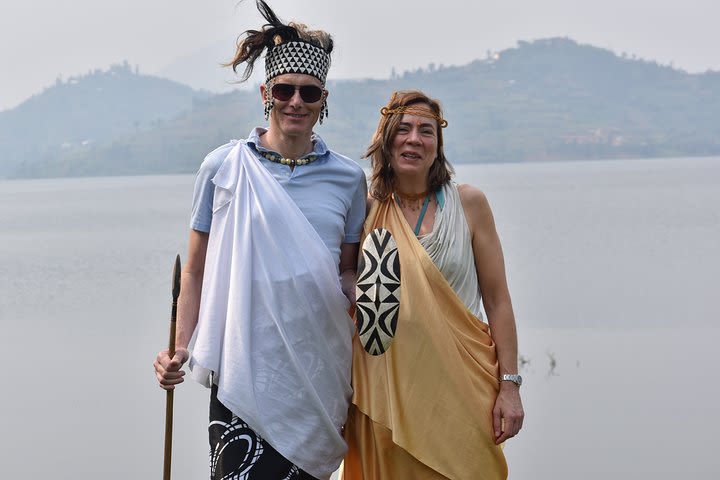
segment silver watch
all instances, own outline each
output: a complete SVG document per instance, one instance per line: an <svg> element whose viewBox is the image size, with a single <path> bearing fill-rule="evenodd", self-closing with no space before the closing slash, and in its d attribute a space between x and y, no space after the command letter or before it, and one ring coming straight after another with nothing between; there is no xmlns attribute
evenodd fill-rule
<svg viewBox="0 0 720 480"><path fill-rule="evenodd" d="M519 387L520 387L522 383L522 379L521 375L517 374L503 374L500 379L500 381L510 381L514 383Z"/></svg>

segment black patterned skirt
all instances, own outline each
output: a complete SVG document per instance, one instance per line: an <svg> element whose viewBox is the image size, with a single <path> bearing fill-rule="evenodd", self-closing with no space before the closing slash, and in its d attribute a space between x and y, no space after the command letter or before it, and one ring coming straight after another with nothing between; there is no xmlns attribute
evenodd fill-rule
<svg viewBox="0 0 720 480"><path fill-rule="evenodd" d="M210 480L316 480L315 478L299 468L280 454L241 419L235 415L217 399L217 385L212 385L209 414Z"/></svg>

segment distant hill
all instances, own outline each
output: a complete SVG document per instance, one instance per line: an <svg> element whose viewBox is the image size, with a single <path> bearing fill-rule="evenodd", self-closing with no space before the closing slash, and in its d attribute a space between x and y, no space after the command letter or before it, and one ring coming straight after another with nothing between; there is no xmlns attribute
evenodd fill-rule
<svg viewBox="0 0 720 480"><path fill-rule="evenodd" d="M103 71L97 70L86 75L63 80L58 78L56 84L11 110L0 112L0 176L50 176L79 175L87 165L94 174L100 170L112 173L104 164L104 158L97 157L88 165L76 163L70 164L63 159L81 157L84 151L107 148L119 140L157 127L167 120L173 119L183 112L191 110L193 102L206 98L209 94L196 91L186 86L164 79L137 74L125 63ZM52 167L50 171L42 172L46 164Z"/></svg>
<svg viewBox="0 0 720 480"><path fill-rule="evenodd" d="M449 124L445 132L446 153L452 162L505 162L674 156L720 155L720 72L694 74L574 42L564 37L526 42L460 67L430 66L384 80L335 81L328 84L330 118L316 129L334 149L359 160L378 122L379 110L395 89L419 88L442 101ZM88 88L74 97L67 81L34 98L36 102L51 94L61 106L83 103L88 110L99 112L93 121L82 115L70 118L67 113L40 106L24 114L24 134L45 148L43 156L31 159L20 152L20 163L8 170L8 157L2 152L0 172L8 176L52 176L194 172L207 151L231 138L243 138L253 126L264 123L258 92L239 91L210 96L174 84L147 92L151 83L165 80L137 75L125 68L121 74L138 89L97 91ZM30 101L13 110L0 113L0 153L5 146L10 125L17 131L18 110ZM77 146L92 127L98 127L92 143ZM77 86L104 78L108 72L79 79ZM147 105L143 115L128 113L139 104Z"/></svg>

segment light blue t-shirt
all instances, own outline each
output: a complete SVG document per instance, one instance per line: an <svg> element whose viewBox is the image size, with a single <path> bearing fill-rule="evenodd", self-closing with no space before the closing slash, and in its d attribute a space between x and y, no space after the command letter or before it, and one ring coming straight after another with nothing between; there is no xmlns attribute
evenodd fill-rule
<svg viewBox="0 0 720 480"><path fill-rule="evenodd" d="M256 151L270 151L260 146L259 137L267 131L259 126L250 133L246 141L261 162L292 198L322 239L332 254L339 259L341 244L346 243L359 243L365 217L367 188L365 175L361 167L353 160L329 150L323 140L314 133L312 138L314 149L310 155L317 155L318 159L306 165L298 165L292 170L286 165L270 161L259 155ZM212 220L212 209L214 190L213 178L224 160L238 141L234 140L210 152L204 160L196 176L190 227L198 231L209 232Z"/></svg>

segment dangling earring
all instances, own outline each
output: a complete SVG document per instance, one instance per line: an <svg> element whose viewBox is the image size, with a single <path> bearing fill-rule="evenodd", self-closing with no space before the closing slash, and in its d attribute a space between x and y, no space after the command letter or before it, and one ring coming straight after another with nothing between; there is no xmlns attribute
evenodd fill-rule
<svg viewBox="0 0 720 480"><path fill-rule="evenodd" d="M269 119L269 116L272 109L274 105L273 97L269 94L269 90L266 90L266 92L264 104L264 117L266 121Z"/></svg>
<svg viewBox="0 0 720 480"><path fill-rule="evenodd" d="M266 100L264 103L264 117L266 121L270 118L269 117L271 111L273 107L273 101L271 100Z"/></svg>
<svg viewBox="0 0 720 480"><path fill-rule="evenodd" d="M329 112L328 108L327 101L328 100L324 99L321 108L319 119L319 123L322 124L324 119L325 118L329 116Z"/></svg>

